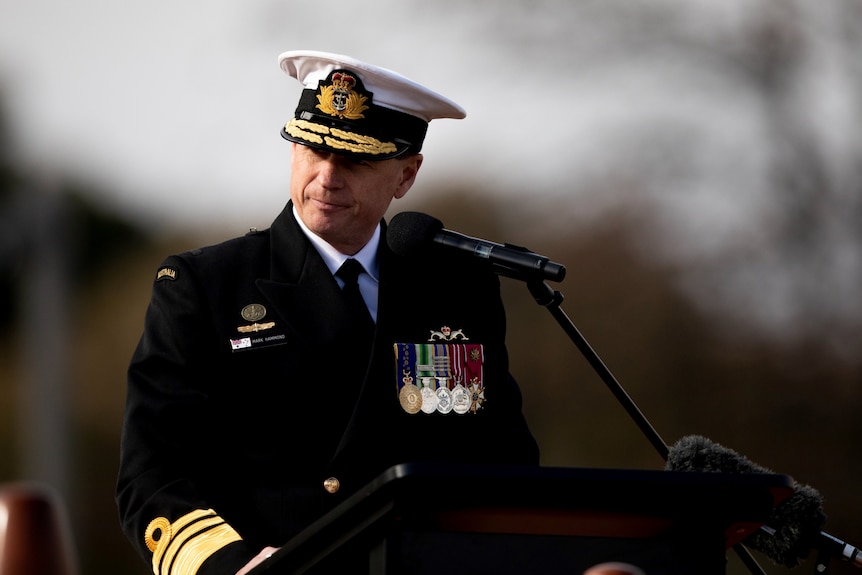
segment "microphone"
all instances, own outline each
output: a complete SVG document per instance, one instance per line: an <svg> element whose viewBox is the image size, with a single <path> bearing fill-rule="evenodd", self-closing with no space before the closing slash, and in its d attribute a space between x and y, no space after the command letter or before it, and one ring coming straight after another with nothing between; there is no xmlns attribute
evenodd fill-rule
<svg viewBox="0 0 862 575"><path fill-rule="evenodd" d="M862 568L862 551L820 530L826 518L822 508L822 497L816 489L792 480L793 494L774 508L765 525L745 539L744 543L753 549L761 552L778 565L793 567L799 566L811 549L815 548ZM701 436L694 435L684 437L670 447L665 468L670 471L691 471L748 474L772 474L771 470L754 463L730 449Z"/></svg>
<svg viewBox="0 0 862 575"><path fill-rule="evenodd" d="M393 216L387 230L387 242L392 251L399 255L406 256L423 250L433 243L468 254L491 263L496 273L521 280L549 280L558 282L564 279L566 270L563 265L550 261L547 257L536 254L522 247L506 244L500 244L464 235L460 233L444 229L441 221L429 215L418 212L402 212Z"/></svg>

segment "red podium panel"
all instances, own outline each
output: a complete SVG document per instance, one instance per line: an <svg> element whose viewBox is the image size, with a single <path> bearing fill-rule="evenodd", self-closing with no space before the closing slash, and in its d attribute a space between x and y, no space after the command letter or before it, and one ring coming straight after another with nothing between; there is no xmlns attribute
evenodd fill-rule
<svg viewBox="0 0 862 575"><path fill-rule="evenodd" d="M251 572L255 575L368 573L372 575L490 574L578 575L594 564L622 560L640 567L649 575L725 574L726 550L761 526L775 505L793 493L788 476L765 474L741 475L737 474L567 468L406 464L393 467L288 542L274 556Z"/></svg>
<svg viewBox="0 0 862 575"><path fill-rule="evenodd" d="M28 482L0 483L0 575L15 575L25 573L29 575L78 575L78 564L66 508L60 496L47 485Z"/></svg>

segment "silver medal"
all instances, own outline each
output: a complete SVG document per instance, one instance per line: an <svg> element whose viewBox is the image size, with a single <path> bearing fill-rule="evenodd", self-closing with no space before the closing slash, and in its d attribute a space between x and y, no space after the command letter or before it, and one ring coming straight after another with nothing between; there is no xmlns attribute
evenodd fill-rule
<svg viewBox="0 0 862 575"><path fill-rule="evenodd" d="M451 393L447 387L441 386L436 390L436 394L438 401L436 408L440 413L446 414L453 410L453 403Z"/></svg>
<svg viewBox="0 0 862 575"><path fill-rule="evenodd" d="M451 393L453 406L452 409L458 414L465 414L470 410L472 402L472 395L463 385L459 383L453 389Z"/></svg>
<svg viewBox="0 0 862 575"><path fill-rule="evenodd" d="M437 410L438 398L435 392L434 377L420 377L422 383L421 392L422 402L421 409L424 413L429 414L433 413Z"/></svg>

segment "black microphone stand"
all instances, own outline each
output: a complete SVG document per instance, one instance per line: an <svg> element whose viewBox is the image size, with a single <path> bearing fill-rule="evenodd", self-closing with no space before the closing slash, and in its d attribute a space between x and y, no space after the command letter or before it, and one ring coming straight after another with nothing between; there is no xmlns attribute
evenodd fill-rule
<svg viewBox="0 0 862 575"><path fill-rule="evenodd" d="M495 265L496 273L525 281L531 294L537 303L548 310L620 403L663 459L667 461L669 450L668 446L618 381L560 306L564 298L561 292L552 288L540 278L534 277L521 271ZM732 548L753 575L767 575L747 549L741 544L735 544Z"/></svg>

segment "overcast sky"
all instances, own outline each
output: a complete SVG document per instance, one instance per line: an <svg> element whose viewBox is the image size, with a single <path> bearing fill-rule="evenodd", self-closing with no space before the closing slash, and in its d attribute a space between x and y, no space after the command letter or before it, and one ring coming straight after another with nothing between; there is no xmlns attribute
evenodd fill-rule
<svg viewBox="0 0 862 575"><path fill-rule="evenodd" d="M862 276L858 225L862 126L862 5L856 0L395 0L297 2L281 0L117 2L113 0L0 0L0 88L18 164L46 182L69 176L100 186L102 205L169 226L267 227L288 198L289 146L278 133L295 108L302 86L279 70L276 56L287 49L311 49L343 53L399 71L464 105L467 119L432 121L425 147L426 162L410 198L435 185L460 181L507 198L528 198L552 228L597 215L621 201L652 215L657 243L649 248L690 270L687 286L704 305L720 302L718 315L762 316L781 334L798 325L845 323L857 338L860 334L859 286ZM793 210L809 217L794 246ZM724 254L748 250L727 270ZM838 341L856 341L830 328Z"/></svg>
<svg viewBox="0 0 862 575"><path fill-rule="evenodd" d="M266 224L287 197L288 148L277 132L294 109L301 87L276 67L277 54L288 49L314 49L345 53L400 71L461 103L469 111L466 121L434 121L427 141L424 180L466 174L494 189L575 194L587 179L600 177L620 131L642 131L650 121L673 121L701 131L704 147L723 146L731 139L754 144L742 158L757 163L758 126L749 96L696 57L667 44L667 36L691 34L733 41L741 33L749 8L762 3L754 0L621 2L522 1L510 0L413 2L401 0L294 2L281 0L116 2L112 0L0 0L0 80L20 159L34 171L56 170L99 182L111 196L106 201L173 222L198 224L213 219ZM741 166L745 177L757 171L757 165Z"/></svg>

